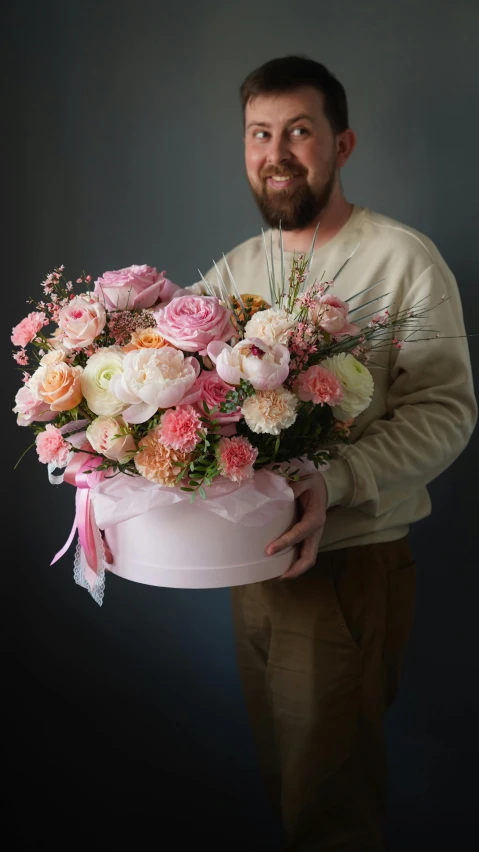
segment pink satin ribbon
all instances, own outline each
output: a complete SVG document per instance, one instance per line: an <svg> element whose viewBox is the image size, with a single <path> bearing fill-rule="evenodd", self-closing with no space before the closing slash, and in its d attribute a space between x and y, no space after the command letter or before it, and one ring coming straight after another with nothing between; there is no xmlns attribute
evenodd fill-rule
<svg viewBox="0 0 479 852"><path fill-rule="evenodd" d="M81 546L85 554L88 569L86 578L92 588L98 573L98 566L97 553L94 532L94 521L92 515L92 507L90 497L90 489L103 480L105 471L94 471L87 473L101 464L103 460L101 456L93 456L87 452L77 452L65 469L64 480L77 488L75 501L76 507L75 517L72 529L68 539L64 546L55 556L50 564L55 564L67 551L71 545L77 528ZM86 450L91 448L88 442L81 448Z"/></svg>

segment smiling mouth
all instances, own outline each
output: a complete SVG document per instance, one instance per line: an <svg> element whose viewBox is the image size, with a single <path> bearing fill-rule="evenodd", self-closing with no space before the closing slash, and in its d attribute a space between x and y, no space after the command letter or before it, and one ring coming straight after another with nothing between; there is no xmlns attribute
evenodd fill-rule
<svg viewBox="0 0 479 852"><path fill-rule="evenodd" d="M267 176L266 181L267 185L272 187L276 189L283 189L292 185L294 181L298 179L299 175L293 175L275 176Z"/></svg>

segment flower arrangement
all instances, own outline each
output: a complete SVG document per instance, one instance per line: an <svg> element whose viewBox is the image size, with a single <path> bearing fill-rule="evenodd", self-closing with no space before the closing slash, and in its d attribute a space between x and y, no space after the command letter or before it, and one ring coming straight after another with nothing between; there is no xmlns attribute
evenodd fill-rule
<svg viewBox="0 0 479 852"><path fill-rule="evenodd" d="M348 440L355 418L370 404L374 389L373 378L366 365L374 349L389 342L400 347L395 330L413 327L422 314L414 309L392 316L387 311L374 316L363 329L351 322L349 305L332 294L334 281L307 283L312 252L295 258L288 280L276 281L270 273L271 304L249 292L240 295L228 266L229 288L218 271L216 289L203 278L208 295L195 295L178 287L155 269L143 264L105 273L94 282L85 274L76 280L81 292L75 296L72 281L67 281L61 265L43 280L44 297L12 331L11 340L17 348L13 358L23 370L23 384L16 396L14 410L19 425L33 428L38 459L52 470L65 467L75 453L88 451L98 474L141 476L163 487L176 487L207 499L207 487L220 476L240 484L264 467L292 480L300 476L297 461L308 461L318 468L326 462L336 443Z"/></svg>
<svg viewBox="0 0 479 852"><path fill-rule="evenodd" d="M230 585L274 577L279 567L265 566L264 547L294 516L294 496L287 484L324 466L339 443L348 441L356 418L370 405L375 385L367 364L378 347L398 346L418 329L425 313L421 304L392 315L385 309L360 327L350 320L355 310L332 294L335 280L309 282L314 240L309 253L294 258L290 274L276 279L265 248L270 288L270 303L251 292L240 294L227 263L228 287L217 268L216 286L203 279L206 296L181 289L155 268L144 265L106 272L94 281L84 273L77 279L78 293L60 265L42 281L43 297L12 331L15 361L23 373L23 383L14 400L18 424L33 429L38 460L47 465L50 483L77 485L75 522L68 541L51 562L56 562L68 549L78 528L74 577L101 604L104 590L105 554L99 527L112 533L117 542L116 569L120 576L156 585ZM178 560L178 535L183 541L183 524L166 509L174 503L193 502L198 494L209 513L232 522L227 529L207 525L196 512L188 517L192 535L206 535L198 557L196 543L177 568L160 565L158 553L147 550L141 570L135 567L139 541L150 542L162 524L161 549L164 559ZM261 527L261 532L241 537L237 524ZM150 532L124 526L134 518L142 517ZM249 548L249 562L237 566L238 550ZM212 567L194 572L196 556ZM211 565L211 539L215 537L217 565ZM229 545L234 565L222 568ZM166 536L175 538L168 552ZM274 558L286 562L288 552ZM147 520L153 510L161 513Z"/></svg>

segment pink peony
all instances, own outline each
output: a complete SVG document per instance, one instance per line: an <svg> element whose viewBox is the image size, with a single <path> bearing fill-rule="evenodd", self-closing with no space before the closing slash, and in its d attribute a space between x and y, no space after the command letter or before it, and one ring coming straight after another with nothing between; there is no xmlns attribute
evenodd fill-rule
<svg viewBox="0 0 479 852"><path fill-rule="evenodd" d="M220 472L224 476L232 481L237 482L252 478L254 475L253 465L258 455L258 450L251 445L247 438L240 436L236 436L231 438L223 437L219 440L216 450L216 455Z"/></svg>
<svg viewBox="0 0 479 852"><path fill-rule="evenodd" d="M67 462L68 455L71 449L71 444L65 441L59 429L49 423L44 431L38 434L36 438L36 447L40 462L47 464L53 463L59 468L64 467Z"/></svg>
<svg viewBox="0 0 479 852"><path fill-rule="evenodd" d="M219 411L219 406L224 400L227 394L232 388L218 374L216 370L206 370L201 372L193 386L192 391L199 391L199 397L196 403L196 407L202 416L207 416L203 404L204 400L211 410L218 405L218 409L210 416L222 424L237 422L241 417L241 411L239 407L236 412L227 414Z"/></svg>
<svg viewBox="0 0 479 852"><path fill-rule="evenodd" d="M64 335L62 339L62 346L68 350L85 348L91 345L97 336L101 334L106 323L106 312L102 304L94 299L90 299L85 295L75 297L59 311L58 324Z"/></svg>
<svg viewBox="0 0 479 852"><path fill-rule="evenodd" d="M322 330L329 334L335 335L344 334L354 335L359 334L360 330L359 326L349 323L348 319L349 305L333 295L326 294L318 297L313 303L310 308L310 317L314 324L318 324Z"/></svg>
<svg viewBox="0 0 479 852"><path fill-rule="evenodd" d="M311 366L306 372L300 374L297 385L297 394L300 400L305 401L311 401L315 404L327 404L331 406L337 405L343 400L344 394L344 390L342 384L331 371L319 365Z"/></svg>
<svg viewBox="0 0 479 852"><path fill-rule="evenodd" d="M173 299L170 303L156 312L157 326L162 336L168 341L179 349L190 352L198 352L202 355L206 354L207 345L212 341L226 341L232 338L235 332L231 322L231 312L222 306L217 298L206 296L196 296L192 295Z"/></svg>
<svg viewBox="0 0 479 852"><path fill-rule="evenodd" d="M11 340L14 345L24 347L29 343L32 342L46 322L46 315L41 312L32 312L26 317L16 326L12 330Z"/></svg>
<svg viewBox="0 0 479 852"><path fill-rule="evenodd" d="M270 346L260 339L255 337L242 340L233 347L223 342L215 341L208 345L208 355L216 365L217 372L224 381L233 385L239 385L242 379L250 381L254 388L260 390L270 390L278 388L286 379L289 373L290 354L288 348L280 343Z"/></svg>
<svg viewBox="0 0 479 852"><path fill-rule="evenodd" d="M15 399L16 404L12 411L17 414L17 425L22 426L27 426L34 422L43 422L54 419L57 415L43 400L39 400L38 397L34 396L29 386L23 385L17 393Z"/></svg>
<svg viewBox="0 0 479 852"><path fill-rule="evenodd" d="M188 453L193 451L200 439L198 432L202 427L199 415L193 407L189 405L180 408L170 409L163 414L160 421L159 439L167 447L176 450L180 450Z"/></svg>
<svg viewBox="0 0 479 852"><path fill-rule="evenodd" d="M101 277L96 280L94 292L98 295L108 311L119 310L135 310L148 308L159 303L166 303L181 289L165 277L165 272L158 273L156 268L145 265L133 265L119 270L105 272Z"/></svg>

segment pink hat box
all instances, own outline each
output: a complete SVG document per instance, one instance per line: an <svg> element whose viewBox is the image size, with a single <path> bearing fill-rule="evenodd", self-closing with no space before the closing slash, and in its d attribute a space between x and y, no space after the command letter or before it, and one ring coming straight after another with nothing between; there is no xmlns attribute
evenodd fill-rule
<svg viewBox="0 0 479 852"><path fill-rule="evenodd" d="M295 501L286 502L275 515L258 526L245 525L225 518L205 508L199 499L192 504L185 502L155 508L108 527L104 533L106 542L113 555L114 563L108 566L113 573L122 578L147 585L177 588L219 588L259 582L278 577L290 567L295 557L295 548L288 548L273 556L265 556L265 547L295 524L296 517Z"/></svg>

